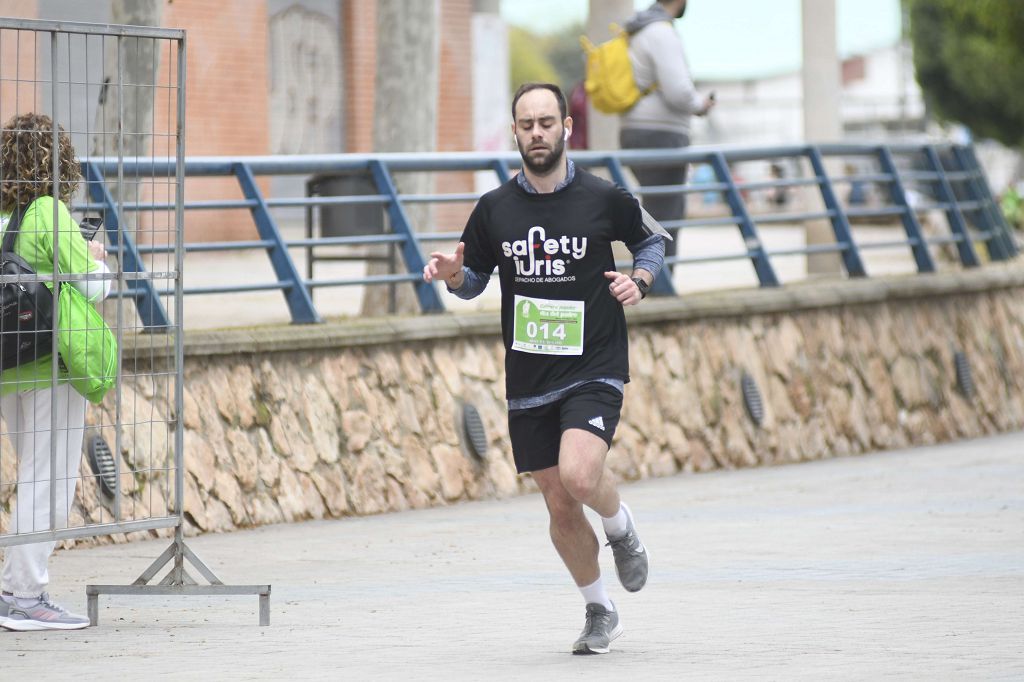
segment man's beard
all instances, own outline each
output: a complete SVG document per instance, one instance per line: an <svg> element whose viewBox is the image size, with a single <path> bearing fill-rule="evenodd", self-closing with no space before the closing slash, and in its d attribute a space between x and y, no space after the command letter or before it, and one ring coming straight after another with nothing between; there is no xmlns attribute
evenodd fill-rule
<svg viewBox="0 0 1024 682"><path fill-rule="evenodd" d="M565 146L565 142L564 137L560 136L554 148L545 156L538 161L532 161L529 155L517 138L517 145L525 166L535 175L542 176L549 174L555 167L562 157Z"/></svg>

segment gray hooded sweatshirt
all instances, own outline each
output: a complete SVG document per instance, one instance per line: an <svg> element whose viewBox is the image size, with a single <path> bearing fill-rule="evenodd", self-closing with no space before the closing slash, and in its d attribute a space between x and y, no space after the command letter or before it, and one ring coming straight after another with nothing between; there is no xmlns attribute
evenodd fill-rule
<svg viewBox="0 0 1024 682"><path fill-rule="evenodd" d="M704 99L695 89L686 60L681 39L674 26L672 18L658 2L635 15L625 24L625 29L630 35L629 51L636 81L642 91L654 83L658 88L641 99L632 109L622 115L622 128L671 131L689 136L691 115L703 108Z"/></svg>

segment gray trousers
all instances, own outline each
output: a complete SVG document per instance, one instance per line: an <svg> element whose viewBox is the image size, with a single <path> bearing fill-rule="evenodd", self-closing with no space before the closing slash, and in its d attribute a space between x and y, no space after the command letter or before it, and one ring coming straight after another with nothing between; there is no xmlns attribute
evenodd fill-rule
<svg viewBox="0 0 1024 682"><path fill-rule="evenodd" d="M621 129L620 134L620 147L624 149L651 149L682 148L690 145L689 135L658 130L641 129ZM686 194L681 192L677 193L646 196L641 192L644 208L659 222L685 219ZM687 182L688 164L677 166L645 167L630 167L641 186L683 185ZM674 241L666 241L666 257L675 256L678 238ZM677 236L677 230L666 227L673 236Z"/></svg>
<svg viewBox="0 0 1024 682"><path fill-rule="evenodd" d="M50 530L50 508L51 440L56 440L56 515L53 525L57 530L67 528L69 512L73 504L82 456L87 401L68 384L61 384L52 390L48 388L7 394L0 398L0 406L6 433L13 442L18 464L17 500L11 515L11 528L15 534ZM48 560L55 546L53 540L6 547L0 583L2 590L21 598L36 598L46 591L49 581ZM51 411L57 414L57 431L51 431Z"/></svg>

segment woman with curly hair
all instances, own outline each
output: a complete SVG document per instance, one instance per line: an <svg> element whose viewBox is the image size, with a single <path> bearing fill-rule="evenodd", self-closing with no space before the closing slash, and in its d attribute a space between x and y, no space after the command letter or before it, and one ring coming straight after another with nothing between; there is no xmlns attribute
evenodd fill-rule
<svg viewBox="0 0 1024 682"><path fill-rule="evenodd" d="M54 151L53 121L44 114L28 113L15 116L0 129L0 221L5 232L17 212L22 216L13 250L41 276L53 275L55 257L61 273L108 273L103 245L85 240L67 208L82 176L69 135L58 127L58 145ZM0 374L0 412L18 459L18 493L11 526L14 534L50 530L51 441L56 445L56 508L53 528L66 528L80 467L87 400L70 386L62 367L56 387L52 382L52 355L48 355L6 370ZM48 561L55 544L51 541L7 547L0 580L0 627L18 631L85 628L89 619L70 613L51 601L47 593ZM94 278L70 283L91 302L99 301L109 292L110 280ZM58 154L58 196L54 199L53 154ZM51 415L56 415L56 430L51 430Z"/></svg>

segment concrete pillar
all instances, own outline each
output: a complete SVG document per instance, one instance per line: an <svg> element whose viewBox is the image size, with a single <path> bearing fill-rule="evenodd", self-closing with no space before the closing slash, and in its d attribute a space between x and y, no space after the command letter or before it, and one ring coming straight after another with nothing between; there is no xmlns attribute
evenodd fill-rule
<svg viewBox="0 0 1024 682"><path fill-rule="evenodd" d="M497 151L512 149L510 126L512 118L510 109L508 29L500 14L500 0L474 0L472 23L473 59L472 68L473 92L473 149L479 151Z"/></svg>
<svg viewBox="0 0 1024 682"><path fill-rule="evenodd" d="M595 44L609 39L612 35L608 26L613 23L621 25L634 13L634 0L589 0L589 11L586 29L586 34ZM588 106L588 148L597 150L618 149L619 117L602 113Z"/></svg>
<svg viewBox="0 0 1024 682"><path fill-rule="evenodd" d="M500 0L474 0L472 22L472 46L473 150L495 152L514 149L510 127L512 119L511 108L508 27L500 15ZM497 187L499 183L497 175L492 171L479 171L474 174L474 187L477 192L483 193Z"/></svg>
<svg viewBox="0 0 1024 682"><path fill-rule="evenodd" d="M837 51L836 28L836 0L802 0L802 33L803 63L802 70L804 139L808 142L836 142L842 139L842 125L840 115L841 69ZM838 254L807 255L807 275L833 275L842 273L841 261ZM834 233L828 219L805 222L807 245L835 243ZM816 187L810 187L805 204L809 209L821 205L820 192ZM829 174L835 173L837 169L828 166Z"/></svg>
<svg viewBox="0 0 1024 682"><path fill-rule="evenodd" d="M842 137L842 126L840 117L841 71L837 50L836 29L836 11L835 0L802 0L802 36L803 56L802 79L803 91L804 137L809 142L836 142Z"/></svg>

